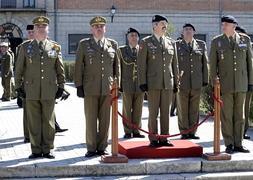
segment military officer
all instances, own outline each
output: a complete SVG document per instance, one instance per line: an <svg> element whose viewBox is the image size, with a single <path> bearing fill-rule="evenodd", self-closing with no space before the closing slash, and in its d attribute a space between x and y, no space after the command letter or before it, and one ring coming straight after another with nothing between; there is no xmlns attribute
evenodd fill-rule
<svg viewBox="0 0 253 180"><path fill-rule="evenodd" d="M1 55L0 61L1 63L1 74L2 80L3 94L1 100L4 101L10 101L11 97L11 78L13 74L12 67L13 57L8 50L9 47L8 42L2 42L0 43Z"/></svg>
<svg viewBox="0 0 253 180"><path fill-rule="evenodd" d="M23 102L23 98L19 96L17 96L17 103L19 107L23 107L23 125L24 139L24 143L26 143L30 142L29 136L28 125L26 110L26 106L25 99ZM27 33L27 37L28 41L30 41L34 39L34 25L32 24L28 25L27 25L26 29ZM16 55L17 54L15 58L14 68L16 65L16 63L20 48L22 44L21 44L17 47L16 51ZM23 44L28 42L25 42L27 41L23 42ZM22 88L25 88L23 87L24 85L22 84Z"/></svg>
<svg viewBox="0 0 253 180"><path fill-rule="evenodd" d="M139 45L138 45L140 33L135 29L130 27L127 32L128 45L123 46L119 48L119 55L121 66L121 88L123 99L123 115L134 124L141 127L142 106L143 104L144 94L141 90L138 85L137 66L137 56L139 49ZM123 137L127 139L132 137L137 138L144 138L145 136L140 134L139 130L132 128L123 123L125 135Z"/></svg>
<svg viewBox="0 0 253 180"><path fill-rule="evenodd" d="M24 139L24 143L28 143L30 142L29 135L28 125L26 109L26 104L25 100L23 101L21 97L18 96L17 99L17 104L22 107L23 107L23 125ZM34 29L34 25L33 24L29 24L26 29L27 33L27 37L28 41L35 39ZM57 122L55 117L55 132L63 132L68 130L69 129L64 129L60 128L59 124ZM18 56L18 53L22 44L21 44L17 47L16 53ZM17 58L16 56L15 65L16 63ZM26 43L26 40L25 42L22 43Z"/></svg>
<svg viewBox="0 0 253 180"><path fill-rule="evenodd" d="M245 119L244 134L244 139L250 139L250 137L251 136L247 135L247 131L249 127L249 121L250 107L252 96L252 92L248 91L246 94L245 105L245 111L244 109ZM240 26L236 26L236 29L235 30L239 33L243 33L247 35L247 31L245 30L246 29Z"/></svg>
<svg viewBox="0 0 253 180"><path fill-rule="evenodd" d="M148 100L149 115L148 126L150 132L155 134L158 133L157 122L158 114L160 109L160 124L161 134L169 134L169 119L170 111L172 100L173 88L176 92L178 80L178 62L177 55L176 46L174 41L168 37L166 37L166 32L168 24L168 20L164 17L159 15L155 15L152 19L153 33L151 36L148 36L141 40L139 50L138 58L137 58L139 78L139 84L142 91L146 91ZM149 134L150 145L151 147L164 146L172 146L171 142L168 142L166 138L161 138L159 139L155 136Z"/></svg>
<svg viewBox="0 0 253 180"><path fill-rule="evenodd" d="M223 34L215 37L212 41L211 45L210 58L210 72L211 82L213 82L217 76L220 78L221 88L221 96L223 103L221 117L221 123L222 133L225 143L227 153L240 152L246 153L250 152L246 148L242 146L243 133L244 129L244 106L246 94L247 91L253 91L253 79L252 62L253 58L252 55L252 51L250 39L247 35L235 32L235 30L237 23L236 19L232 16L228 15L221 18Z"/></svg>
<svg viewBox="0 0 253 180"><path fill-rule="evenodd" d="M178 109L178 124L180 132L184 131L191 128L198 122L199 116L199 107L201 91L202 87L208 84L207 51L206 44L205 42L194 38L195 28L192 24L186 23L183 27L183 39L177 41L177 50L179 66L179 71L182 72L182 77L180 77L180 89L178 93L178 101L177 105ZM189 133L181 135L181 139L199 139L199 137L195 135L197 129Z"/></svg>
<svg viewBox="0 0 253 180"><path fill-rule="evenodd" d="M105 37L106 27L106 19L100 16L96 16L90 20L92 38L82 39L79 43L76 55L75 70L75 85L77 89L77 96L84 99L84 107L86 122L86 138L87 150L86 157L91 157L97 155L102 155L106 154L106 148L108 144L108 132L110 121L110 105L111 101L110 90L110 78L118 77L119 71L119 62L116 53L118 46L116 41Z"/></svg>
<svg viewBox="0 0 253 180"><path fill-rule="evenodd" d="M32 153L29 157L31 159L41 157L52 159L55 158L51 151L54 147L55 128L54 113L55 99L59 98L62 96L65 80L64 70L61 53L61 48L59 44L53 41L47 39L49 30L48 27L49 21L48 17L40 16L33 19L35 35L35 39L24 42L20 47L20 48L16 65L15 79L17 92L20 96L25 98L26 103L29 133L31 145ZM22 79L24 84L24 91L22 88Z"/></svg>

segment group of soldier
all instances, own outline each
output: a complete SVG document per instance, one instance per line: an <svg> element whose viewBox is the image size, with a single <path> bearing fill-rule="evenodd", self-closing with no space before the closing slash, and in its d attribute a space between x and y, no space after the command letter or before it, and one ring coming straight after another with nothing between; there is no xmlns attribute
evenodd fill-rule
<svg viewBox="0 0 253 180"><path fill-rule="evenodd" d="M201 90L210 83L212 86L218 76L221 83L221 97L224 104L221 117L222 131L227 153L240 152L249 152L242 144L245 127L244 110L246 92L253 90L253 84L252 49L250 39L244 32L236 33L237 21L233 16L225 16L221 18L223 34L215 37L212 41L209 59L207 53L207 48L205 42L194 38L195 28L191 23L185 24L182 29L182 38L176 41L167 36L168 19L160 15L154 15L152 19L152 35L146 37L139 41L140 34L135 28L128 28L127 33L128 44L120 47L115 40L105 37L106 29L106 19L98 15L90 20L90 25L92 37L80 40L76 51L75 72L74 77L77 90L77 96L84 99L84 108L86 123L86 142L87 148L86 157L107 154L108 138L108 131L110 123L111 93L110 89L111 79L116 79L123 99L123 116L136 126L141 127L141 120L144 95L146 92L148 102L149 116L148 123L150 147L174 146L167 138L160 138L152 134L169 135L169 121L173 96L177 96L177 104L178 124L182 139L199 139L194 128L191 132L184 133L198 123ZM65 78L60 45L48 38L48 30L49 18L40 15L33 20L34 37L22 43L18 48L15 72L15 88L19 96L25 100L25 113L27 120L28 138L31 144L32 153L28 158L54 158L52 151L54 147L55 127L55 116L54 109L56 100L64 95L64 88ZM123 122L125 134L123 138L144 138L140 131ZM158 128L158 116L160 112L160 128ZM1 75L8 76L8 72Z"/></svg>
<svg viewBox="0 0 253 180"><path fill-rule="evenodd" d="M212 45L209 60L205 42L194 38L195 28L192 24L188 23L183 26L182 39L175 41L166 36L168 21L165 17L156 14L152 19L153 34L144 38L138 44L140 35L136 29L130 27L127 32L128 45L117 47L116 41L105 37L106 27L106 19L99 16L93 18L90 22L92 37L80 41L77 51L75 69L75 82L78 97L84 98L84 108L86 120L86 136L87 150L86 157L107 154L106 150L108 134L110 105L110 77L118 78L119 87L123 100L123 115L133 124L141 127L141 120L144 92L147 96L149 113L148 123L150 147L173 146L173 144L165 138L160 138L153 134L169 134L169 118L173 95L177 95L178 123L179 129L182 134L181 139L200 139L196 134L196 129L192 129L199 119L199 109L201 89L210 83L213 87L216 78L220 77L222 98L224 105L222 109L222 132L224 139L227 153L240 152L248 153L250 151L241 145L244 133L244 109L246 92L252 90L252 49L250 39L245 33L236 33L237 21L233 16L225 16L221 18L223 34L216 37L212 40ZM123 123L125 133L124 138L143 138L139 131L127 123ZM158 116L160 112L160 133L158 133ZM189 129L193 130L185 133Z"/></svg>

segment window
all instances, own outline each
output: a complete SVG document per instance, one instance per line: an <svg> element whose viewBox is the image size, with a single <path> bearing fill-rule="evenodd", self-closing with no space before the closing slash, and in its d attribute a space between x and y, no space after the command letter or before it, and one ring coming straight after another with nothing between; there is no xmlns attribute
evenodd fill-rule
<svg viewBox="0 0 253 180"><path fill-rule="evenodd" d="M195 34L194 37L196 39L198 39L206 42L206 34Z"/></svg>
<svg viewBox="0 0 253 180"><path fill-rule="evenodd" d="M251 40L252 43L253 41L253 34L249 34L249 36Z"/></svg>
<svg viewBox="0 0 253 180"><path fill-rule="evenodd" d="M35 0L23 0L23 7L26 8L34 8L35 6Z"/></svg>
<svg viewBox="0 0 253 180"><path fill-rule="evenodd" d="M77 49L78 44L81 39L90 37L92 35L88 34L69 34L68 37L68 41L69 45L68 43L69 54L75 54Z"/></svg>
<svg viewBox="0 0 253 180"><path fill-rule="evenodd" d="M16 8L16 0L2 0L1 3L1 8Z"/></svg>

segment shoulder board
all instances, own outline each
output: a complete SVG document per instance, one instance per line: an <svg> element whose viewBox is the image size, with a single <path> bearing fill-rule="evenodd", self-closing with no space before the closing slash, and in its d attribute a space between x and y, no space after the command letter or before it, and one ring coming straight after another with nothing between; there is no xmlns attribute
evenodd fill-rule
<svg viewBox="0 0 253 180"><path fill-rule="evenodd" d="M82 39L78 42L83 42L91 40L91 38L85 38L83 39Z"/></svg>
<svg viewBox="0 0 253 180"><path fill-rule="evenodd" d="M199 43L205 43L205 41L197 39L194 39Z"/></svg>
<svg viewBox="0 0 253 180"><path fill-rule="evenodd" d="M19 46L31 43L33 40L26 40L19 45Z"/></svg>
<svg viewBox="0 0 253 180"><path fill-rule="evenodd" d="M61 50L61 46L56 42L55 41L51 41L53 45L53 49L57 50L55 51L60 51Z"/></svg>
<svg viewBox="0 0 253 180"><path fill-rule="evenodd" d="M223 34L219 34L221 35L218 35L214 37L213 38L212 40L218 39L223 37Z"/></svg>
<svg viewBox="0 0 253 180"><path fill-rule="evenodd" d="M127 45L123 45L118 47L120 48L118 49L123 49L127 47Z"/></svg>
<svg viewBox="0 0 253 180"><path fill-rule="evenodd" d="M240 37L246 38L249 39L251 38L246 34L244 33L238 33Z"/></svg>
<svg viewBox="0 0 253 180"><path fill-rule="evenodd" d="M153 36L150 35L145 37L141 40L145 41L151 38Z"/></svg>

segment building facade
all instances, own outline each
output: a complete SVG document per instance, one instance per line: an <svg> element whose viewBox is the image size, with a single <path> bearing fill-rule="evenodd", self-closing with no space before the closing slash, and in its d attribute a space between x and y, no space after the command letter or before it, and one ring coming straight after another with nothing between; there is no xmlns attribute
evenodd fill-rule
<svg viewBox="0 0 253 180"><path fill-rule="evenodd" d="M220 34L220 17L225 14L230 14L236 17L240 24L245 27L252 37L253 31L253 25L252 21L253 15L253 0L163 0L139 0L135 1L129 0L0 0L1 4L0 15L0 35L12 37L13 44L18 44L17 39L25 39L26 36L25 31L26 25L31 23L33 18L38 15L47 15L50 19L50 38L59 42L62 46L62 52L65 60L74 60L75 56L75 52L78 41L82 38L90 36L90 29L89 22L92 17L98 15L106 16L108 22L107 29L107 36L117 40L121 46L126 43L126 31L129 27L133 27L139 30L142 37L151 34L152 30L151 25L151 19L154 14L160 14L166 16L169 20L172 32L171 36L175 39L180 36L182 29L182 25L187 22L193 23L196 29L197 38L205 40L209 48L211 39L216 35Z"/></svg>

